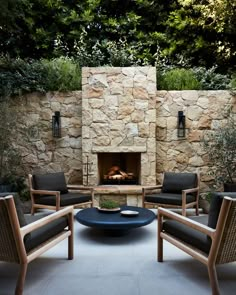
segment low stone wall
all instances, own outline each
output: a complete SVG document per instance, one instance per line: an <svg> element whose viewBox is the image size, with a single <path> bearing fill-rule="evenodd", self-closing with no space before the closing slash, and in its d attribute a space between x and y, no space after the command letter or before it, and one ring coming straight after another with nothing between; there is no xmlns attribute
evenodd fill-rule
<svg viewBox="0 0 236 295"><path fill-rule="evenodd" d="M203 138L227 121L228 113L229 108L233 107L233 112L236 113L236 98L230 91L157 91L157 115L156 128L157 150L157 181L160 181L163 171L178 171L199 172L201 181L201 190L207 190L209 185L214 184L214 179L209 174L209 164L206 152L203 147ZM178 111L183 111L186 117L186 136L183 138L177 138L177 119Z"/></svg>
<svg viewBox="0 0 236 295"><path fill-rule="evenodd" d="M212 183L213 179L208 175L209 166L208 168L207 156L203 150L202 141L203 136L209 132L213 131L222 123L226 122L227 118L227 110L231 105L236 113L236 100L234 95L228 91L157 91L155 98L155 110L156 116L155 131L156 149L155 153L156 157L156 183L160 182L163 171L188 171L199 172L201 177L201 191L208 190L208 185ZM20 138L16 143L22 154L26 174L34 172L40 172L65 171L67 178L70 183L82 183L83 179L82 146L82 93L79 91L68 93L49 93L42 95L35 93L14 100L14 110L18 111L20 120L17 123L17 128L23 128ZM51 125L52 123L52 116L56 110L61 112L62 134L62 138L53 138ZM178 111L184 111L186 118L186 138L177 138L177 121Z"/></svg>
<svg viewBox="0 0 236 295"><path fill-rule="evenodd" d="M26 175L29 173L52 172L57 171L65 171L67 179L71 183L82 183L82 162L81 141L82 119L81 100L82 94L80 90L68 93L48 93L44 96L37 93L33 93L22 97L14 101L13 109L18 111L18 115L19 121L17 127L21 131L22 135L17 143L22 154ZM54 138L52 135L52 117L56 111L61 111L61 138Z"/></svg>

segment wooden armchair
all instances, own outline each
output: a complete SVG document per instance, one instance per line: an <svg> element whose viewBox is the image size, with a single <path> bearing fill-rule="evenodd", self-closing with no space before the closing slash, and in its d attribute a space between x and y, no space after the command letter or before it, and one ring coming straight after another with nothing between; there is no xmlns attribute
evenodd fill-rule
<svg viewBox="0 0 236 295"><path fill-rule="evenodd" d="M213 295L218 295L220 293L216 270L216 265L236 261L236 193L214 193L210 208L209 216L196 216L188 218L182 216L163 208L158 208L158 261L163 262L163 239L169 242L201 262L207 266L211 286ZM169 218L163 222L163 217Z"/></svg>
<svg viewBox="0 0 236 295"><path fill-rule="evenodd" d="M142 188L142 203L144 208L148 205L151 206L175 208L182 208L182 215L186 216L186 209L190 208L195 206L196 210L196 216L199 212L199 175L195 173L181 173L165 172L163 176L163 182L161 185L145 187Z"/></svg>
<svg viewBox="0 0 236 295"><path fill-rule="evenodd" d="M31 200L32 204L31 212L32 216L38 208L45 208L54 210L58 210L66 206L73 206L74 208L81 207L86 205L93 206L94 194L93 188L76 185L67 185L66 183L65 176L63 172L59 172L55 173L41 174L28 175Z"/></svg>
<svg viewBox="0 0 236 295"><path fill-rule="evenodd" d="M20 265L20 270L14 294L19 295L23 294L24 285L28 263L30 262L49 249L68 237L68 259L73 259L73 207L71 206L30 223L27 222L21 208L17 195L12 196L0 197L0 261L16 263ZM29 216L31 220L35 220L35 216Z"/></svg>

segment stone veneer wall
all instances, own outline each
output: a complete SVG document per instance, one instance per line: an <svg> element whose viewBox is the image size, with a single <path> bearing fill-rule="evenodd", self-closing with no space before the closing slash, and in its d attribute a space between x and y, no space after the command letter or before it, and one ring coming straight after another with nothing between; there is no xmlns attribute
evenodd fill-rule
<svg viewBox="0 0 236 295"><path fill-rule="evenodd" d="M156 124L157 130L157 182L160 182L163 171L178 171L199 172L201 181L201 189L206 190L210 188L208 186L214 183L213 177L209 175L209 164L207 155L203 148L203 138L223 124L226 124L228 115L229 108L233 107L232 110L236 115L236 96L227 91L157 91L157 119ZM177 121L178 111L184 111L186 118L186 138L177 138Z"/></svg>
<svg viewBox="0 0 236 295"><path fill-rule="evenodd" d="M82 183L81 141L81 99L82 95L81 91L76 91L67 93L52 92L42 95L38 93L34 93L17 98L13 100L13 111L18 111L18 120L17 124L21 134L17 143L23 157L23 161L25 169L25 176L29 173L35 173L59 171L65 171L66 177L70 183ZM61 123L62 127L61 134L62 138L52 138L52 116L56 110L61 112Z"/></svg>
<svg viewBox="0 0 236 295"><path fill-rule="evenodd" d="M122 153L127 152L137 152L141 153L141 185L150 185L156 182L156 141L155 137L156 119L156 70L152 67L136 67L122 68L116 67L112 68L101 67L99 68L83 68L82 75L82 156L84 167L87 161L91 164L88 176L84 175L83 183L90 185L98 185L98 153L103 152L109 153L116 152Z"/></svg>
<svg viewBox="0 0 236 295"><path fill-rule="evenodd" d="M152 159L156 157L155 166L156 173L152 184L160 182L162 171L200 171L202 190L207 190L208 186L213 180L208 174L208 167L207 156L203 150L201 141L204 134L211 132L227 119L226 110L231 104L236 114L236 97L228 91L154 91L153 83L150 89L151 93L147 94L148 90L143 90L139 88L136 92L137 102L129 86L134 84L134 76L131 80L127 74L125 82L120 78L125 74L120 72L116 75L107 75L108 80L114 87L114 92L121 92L127 89L128 93L120 94L111 94L116 103L110 101L108 110L112 114L115 108L118 110L116 104L120 99L124 105L119 107L120 114L123 118L131 116L137 120L137 124L140 128L140 138L138 139L133 136L126 138L127 147L130 140L138 140L139 144L135 144L141 146L142 141L146 139L147 130L145 126L149 125L153 137L150 145L156 145L156 152ZM69 93L48 93L44 95L33 93L14 100L14 108L19 114L18 126L25 129L16 143L22 152L26 176L28 172L65 171L70 183L83 183L82 138L82 95L81 90ZM101 103L106 101L97 93L108 90L104 83L103 90L98 90L96 87L87 88L86 94L96 105L93 109L99 120L97 109L102 108ZM62 138L53 138L51 128L52 116L56 110L61 112L62 132ZM177 115L179 110L183 110L186 116L187 135L184 139L177 138ZM90 77L89 81L84 76L83 85L89 87L89 82L96 85L103 84L103 78L99 73L99 69L94 70L95 78ZM142 108L146 111L147 102L151 107L149 122L139 121ZM136 76L138 85L143 85L145 75ZM114 133L120 135L119 126L114 126ZM94 92L95 98L88 95L89 91ZM101 147L101 141L97 138L97 147ZM126 72L131 74L134 69L126 69ZM134 104L129 104L129 99L133 100ZM90 119L85 116L85 122ZM155 71L151 69L153 77ZM85 137L87 127L85 123ZM83 107L87 105L85 100ZM98 126L103 122L97 122ZM96 132L100 132L98 127ZM131 133L135 130L131 128ZM152 141L156 137L155 143Z"/></svg>

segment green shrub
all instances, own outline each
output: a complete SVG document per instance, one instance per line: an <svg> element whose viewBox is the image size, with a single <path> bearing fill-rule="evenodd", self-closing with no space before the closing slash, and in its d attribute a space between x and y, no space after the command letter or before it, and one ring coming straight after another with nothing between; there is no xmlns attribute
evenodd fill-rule
<svg viewBox="0 0 236 295"><path fill-rule="evenodd" d="M81 90L81 69L78 64L74 59L66 57L62 57L50 60L39 60L41 61L32 60L12 59L8 57L0 57L0 97L12 96L37 91L41 92L52 91L64 91Z"/></svg>
<svg viewBox="0 0 236 295"><path fill-rule="evenodd" d="M84 41L85 36L75 45L76 59L67 57L61 57L49 60L44 59L39 61L33 60L12 59L6 56L0 58L0 97L4 97L18 95L35 91L43 92L52 91L66 91L81 90L81 66L99 66L103 65L114 66L127 66L138 65L142 66L147 64L146 55L149 53L141 54L143 47L139 44L128 44L126 40L112 41L105 40L101 43L97 42L92 48L88 48ZM234 75L230 81L230 76L217 73L217 68L213 67L209 69L202 67L195 67L190 70L187 63L180 62L178 65L174 65L165 60L161 59L157 65L157 88L167 90L183 90L200 89L205 90L232 89L236 89L236 76Z"/></svg>
<svg viewBox="0 0 236 295"><path fill-rule="evenodd" d="M104 59L105 57L103 52L102 51L102 47L99 41L95 41L97 42L89 47L90 42L88 43L86 39L87 37L87 33L88 32L84 31L83 32L80 36L79 40L76 40L74 44L75 55L76 59L81 67L86 67L84 66L91 67L96 67L100 66L104 64Z"/></svg>
<svg viewBox="0 0 236 295"><path fill-rule="evenodd" d="M12 59L8 57L0 57L0 96L3 97L16 95L20 95L28 92L39 91L41 92L44 91L45 83L45 70L43 66L40 62L30 60L28 61L20 59Z"/></svg>
<svg viewBox="0 0 236 295"><path fill-rule="evenodd" d="M162 74L158 75L158 77L159 81L157 81L158 87L158 89L165 90L194 90L201 89L201 85L194 74L192 70L181 68L183 69L177 68L168 71Z"/></svg>
<svg viewBox="0 0 236 295"><path fill-rule="evenodd" d="M128 44L126 40L121 40L121 39L116 42L114 41L110 41L104 42L103 46L106 50L107 58L107 63L108 65L116 67L116 66L123 67L131 66L144 65L144 58L140 59L138 58L138 54L140 50L140 46L139 44L133 45L135 44Z"/></svg>
<svg viewBox="0 0 236 295"><path fill-rule="evenodd" d="M232 76L230 83L230 89L235 90L236 90L236 74L235 72Z"/></svg>
<svg viewBox="0 0 236 295"><path fill-rule="evenodd" d="M212 197L212 191L207 191L209 192L202 193L200 194L200 198L207 201L210 205Z"/></svg>
<svg viewBox="0 0 236 295"><path fill-rule="evenodd" d="M78 64L74 60L74 59L66 57L59 57L61 58L57 58L50 60L42 60L42 65L43 63L46 73L45 91L67 91L80 90L81 88L81 69Z"/></svg>
<svg viewBox="0 0 236 295"><path fill-rule="evenodd" d="M117 41L105 39L101 41L97 40L88 40L88 32L84 28L79 39L74 42L74 50L73 57L74 55L82 68L84 66L89 67L108 66L119 67L139 65L149 65L155 60L155 56L151 54L149 50L145 49L143 42L128 42L126 38L121 38ZM68 55L68 48L59 37L58 39L57 37L55 49L55 53L61 55Z"/></svg>
<svg viewBox="0 0 236 295"><path fill-rule="evenodd" d="M204 67L193 67L192 69L194 73L201 85L201 89L204 90L223 90L231 88L230 85L230 80L229 75L225 74L218 73L216 68L218 67L214 66L208 69Z"/></svg>
<svg viewBox="0 0 236 295"><path fill-rule="evenodd" d="M213 133L206 134L203 140L203 146L209 159L211 165L210 169L210 173L214 178L215 183L217 188L224 183L233 183L236 178L236 157L235 159L236 151L236 118L235 114L229 112L226 124L217 128Z"/></svg>

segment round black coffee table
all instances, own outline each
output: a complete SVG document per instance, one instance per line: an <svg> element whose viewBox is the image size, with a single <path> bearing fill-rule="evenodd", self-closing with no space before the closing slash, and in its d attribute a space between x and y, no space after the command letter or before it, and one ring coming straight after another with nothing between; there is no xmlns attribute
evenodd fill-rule
<svg viewBox="0 0 236 295"><path fill-rule="evenodd" d="M76 220L82 224L91 227L99 229L120 231L127 230L144 226L150 224L156 217L155 213L149 209L132 206L121 206L121 210L117 212L102 212L97 209L99 208L89 208L80 210L75 216ZM128 215L126 216L120 213L125 210L135 211L139 214L131 216Z"/></svg>

